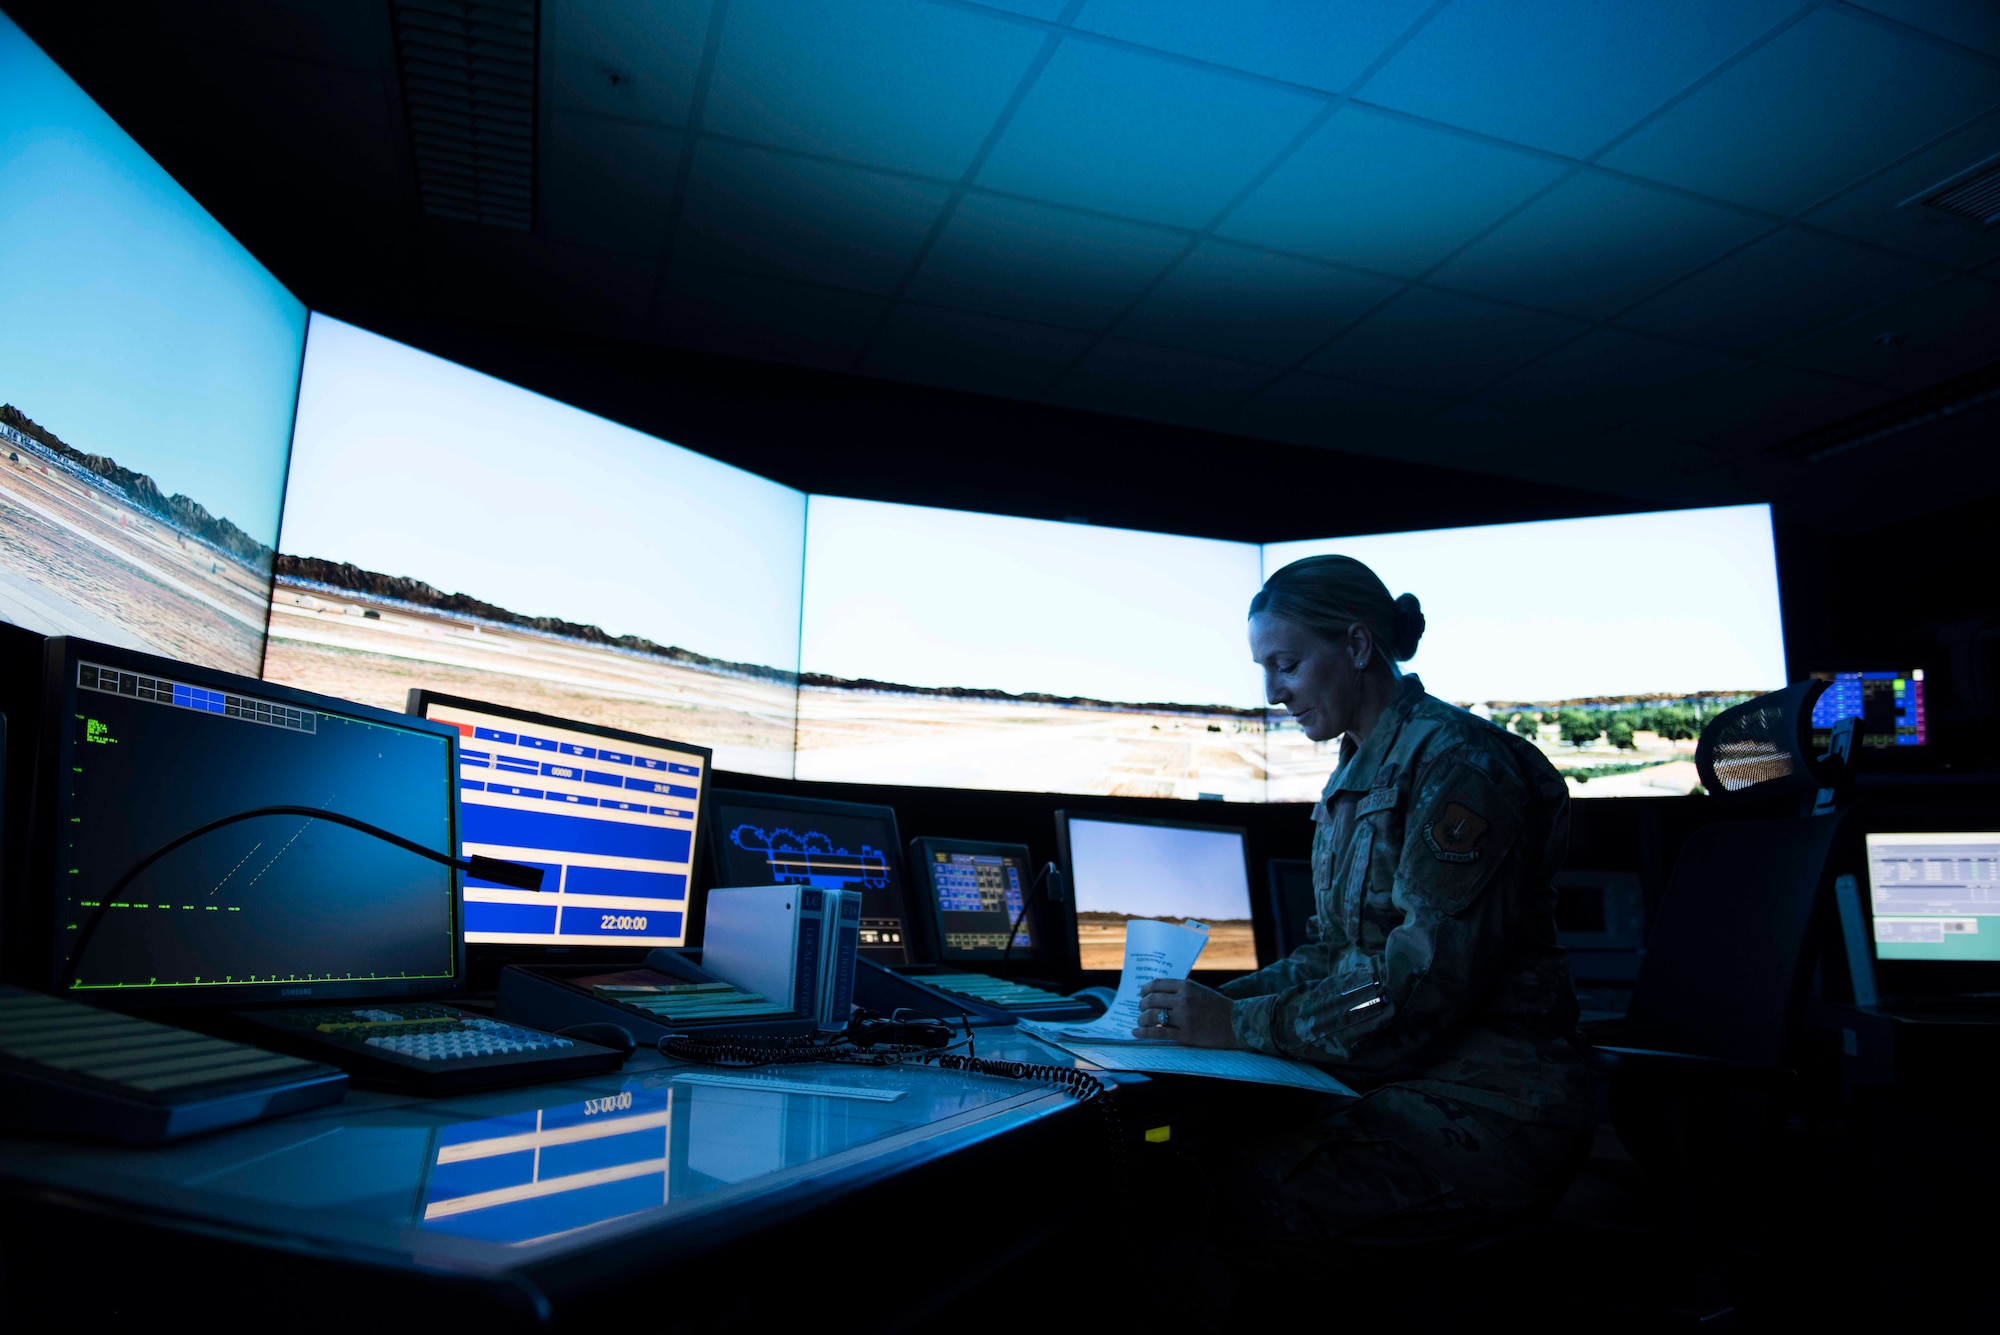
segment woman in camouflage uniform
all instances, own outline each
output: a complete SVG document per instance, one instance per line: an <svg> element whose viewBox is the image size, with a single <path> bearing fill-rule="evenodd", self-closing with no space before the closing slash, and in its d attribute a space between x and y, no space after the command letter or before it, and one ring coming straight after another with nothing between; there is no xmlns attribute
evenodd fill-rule
<svg viewBox="0 0 2000 1335"><path fill-rule="evenodd" d="M1329 1100L1308 1123L1250 1128L1205 1156L1230 1238L1253 1247L1418 1242L1485 1227L1543 1203L1562 1190L1587 1138L1593 1110L1580 1054L1572 1043L1578 1008L1555 928L1553 878L1567 851L1568 799L1563 779L1529 741L1431 696L1395 662L1413 656L1425 624L1415 596L1392 597L1372 570L1349 557L1323 556L1297 561L1274 574L1250 605L1250 641L1272 704L1283 704L1313 741L1341 738L1339 764L1313 811L1315 911L1306 943L1287 958L1215 990L1181 979L1149 984L1135 1036L1272 1053L1320 1064L1362 1096Z"/></svg>

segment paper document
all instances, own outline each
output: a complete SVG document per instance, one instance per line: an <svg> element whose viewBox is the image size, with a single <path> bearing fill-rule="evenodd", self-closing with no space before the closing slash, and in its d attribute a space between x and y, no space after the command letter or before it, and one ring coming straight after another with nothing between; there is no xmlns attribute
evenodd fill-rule
<svg viewBox="0 0 2000 1335"><path fill-rule="evenodd" d="M1139 996L1145 984L1159 978L1186 978L1209 938L1207 925L1189 919L1185 925L1148 919L1132 919L1127 921L1124 963L1118 990L1106 1014L1089 1023L1075 1024L1021 1021L1023 1028L1057 1042L1067 1038L1129 1040L1138 1024L1140 1009Z"/></svg>
<svg viewBox="0 0 2000 1335"><path fill-rule="evenodd" d="M1136 1042L1114 1045L1075 1041L1059 1043L1069 1053L1105 1070L1142 1072L1152 1074L1182 1074L1288 1086L1358 1097L1355 1091L1314 1065L1269 1055L1238 1050L1188 1048L1177 1044Z"/></svg>

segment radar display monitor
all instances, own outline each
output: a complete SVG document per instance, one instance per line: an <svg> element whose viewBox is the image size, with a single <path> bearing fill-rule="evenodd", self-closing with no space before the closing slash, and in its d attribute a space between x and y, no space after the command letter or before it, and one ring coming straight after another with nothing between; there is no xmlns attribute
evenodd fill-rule
<svg viewBox="0 0 2000 1335"><path fill-rule="evenodd" d="M1197 964L1202 970L1252 970L1258 967L1250 896L1245 830L1235 827L1058 811L1058 844L1075 901L1079 963L1084 970L1118 970L1123 967L1127 921L1136 918L1201 921L1209 927L1209 941Z"/></svg>
<svg viewBox="0 0 2000 1335"><path fill-rule="evenodd" d="M206 824L256 808L297 805L361 820L449 856L457 851L458 817L453 733L437 724L92 642L59 637L49 641L44 713L47 866L52 870L51 979L62 978L81 928L116 883L151 853ZM75 969L73 989L128 1005L199 1005L310 997L378 997L454 990L462 975L457 872L354 829L310 816L272 815L243 820L202 835L161 858L111 900Z"/></svg>
<svg viewBox="0 0 2000 1335"><path fill-rule="evenodd" d="M1863 722L1859 744L1866 748L1880 749L1924 746L1929 741L1925 701L1925 674L1921 668L1905 671L1845 672L1820 672L1812 675L1830 683L1814 704L1811 720L1812 743L1822 749L1830 743L1832 728L1844 718L1858 718Z"/></svg>
<svg viewBox="0 0 2000 1335"><path fill-rule="evenodd" d="M789 884L859 890L863 898L859 949L863 957L884 965L910 963L903 873L895 812L891 807L718 789L710 795L711 842L717 886Z"/></svg>
<svg viewBox="0 0 2000 1335"><path fill-rule="evenodd" d="M689 895L711 754L710 749L414 689L408 711L452 728L459 736L459 793L463 811L463 851L536 866L544 871L541 891L524 891L468 877L464 894L467 945L678 947L688 941Z"/></svg>
<svg viewBox="0 0 2000 1335"><path fill-rule="evenodd" d="M2000 830L1969 832L1870 832L1865 836L1875 957L1882 960L1910 960L2000 962Z"/></svg>
<svg viewBox="0 0 2000 1335"><path fill-rule="evenodd" d="M1034 877L1032 855L1025 845L924 838L911 841L911 868L928 892L936 958L942 961L1036 960L1040 955L1036 915L1026 908Z"/></svg>

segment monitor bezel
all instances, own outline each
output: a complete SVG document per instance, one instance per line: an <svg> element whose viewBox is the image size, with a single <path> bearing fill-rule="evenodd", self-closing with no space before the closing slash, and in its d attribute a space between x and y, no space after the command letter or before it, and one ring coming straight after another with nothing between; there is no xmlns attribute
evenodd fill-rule
<svg viewBox="0 0 2000 1335"><path fill-rule="evenodd" d="M908 865L913 869L921 863L926 873L924 912L931 958L939 963L996 964L1007 962L1038 963L1049 956L1045 948L1050 935L1045 900L1039 904L1034 902L1035 867L1032 853L1027 845L1006 842L919 836L910 840ZM934 852L994 853L1018 858L1029 881L1023 888L1023 899L1034 945L1012 949L975 949L953 950L947 947L932 869Z"/></svg>
<svg viewBox="0 0 2000 1335"><path fill-rule="evenodd" d="M1859 829L1853 854L1862 900L1862 921L1879 993L1884 999L1932 999L2000 992L2000 960L1940 960L1882 959L1877 952L1872 882L1867 852L1867 834L1977 834L2000 835L2000 824L1989 810L1982 815L1964 809L1923 812L1885 811L1872 812Z"/></svg>
<svg viewBox="0 0 2000 1335"><path fill-rule="evenodd" d="M884 852L903 899L903 946L907 962L925 963L916 947L919 925L912 922L910 882L896 812L893 806L739 789L712 789L706 818L713 822L720 819L718 812L727 799L738 799L799 812L816 812L886 819L890 838ZM704 901L708 889L731 884L724 859L724 841L718 826L710 825L711 881L703 891ZM930 927L923 923L921 940L928 947Z"/></svg>
<svg viewBox="0 0 2000 1335"><path fill-rule="evenodd" d="M703 763L702 790L689 857L689 889L684 911L682 946L672 949L688 949L699 943L706 897L695 889L702 857L707 808L714 790L712 748L489 702L415 686L406 696L405 714L429 720L428 709L433 705L455 706L521 722L541 724L628 743L678 751L700 757ZM600 964L642 960L656 945L563 943L465 943L462 922L459 935L469 963L484 978L511 964L574 962ZM454 773L455 793L459 775Z"/></svg>
<svg viewBox="0 0 2000 1335"><path fill-rule="evenodd" d="M1075 819L1100 822L1175 828L1234 834L1238 836L1245 865L1246 904L1253 927L1253 946L1257 951L1257 968L1265 967L1273 961L1265 959L1262 947L1257 945L1255 896L1249 830L1244 826L1063 808L1054 812L1058 861L1068 889L1070 938L1069 943L1076 973L1107 973L1112 971L1082 969L1078 917L1081 913L1068 824ZM1204 968L1197 966L1190 976L1208 982L1241 976L1246 970Z"/></svg>
<svg viewBox="0 0 2000 1335"><path fill-rule="evenodd" d="M45 800L38 802L36 874L32 878L41 912L47 989L56 990L65 966L59 908L61 897L55 856L56 834L71 812L56 777L71 760L76 742L63 720L74 707L76 664L85 657L125 669L272 700L299 707L438 736L447 740L449 848L458 856L461 824L457 778L459 768L456 730L387 710L74 636L49 637L45 651L42 711L42 752L37 785ZM182 988L140 986L76 994L82 999L123 1010L200 1009L363 999L385 999L455 993L465 988L466 960L463 938L463 873L453 869L451 876L452 975L448 978L258 983L207 987L191 995Z"/></svg>

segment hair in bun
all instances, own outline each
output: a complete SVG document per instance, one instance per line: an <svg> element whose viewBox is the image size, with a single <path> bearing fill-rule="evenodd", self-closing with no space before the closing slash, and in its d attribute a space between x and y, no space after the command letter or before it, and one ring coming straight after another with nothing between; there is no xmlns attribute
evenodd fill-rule
<svg viewBox="0 0 2000 1335"><path fill-rule="evenodd" d="M1300 624L1330 638L1342 636L1356 623L1366 625L1378 643L1393 660L1407 660L1415 655L1426 624L1418 598L1409 592L1392 599L1380 578L1362 562L1350 557L1324 554L1292 562L1272 575L1250 604L1249 615L1268 613Z"/></svg>

